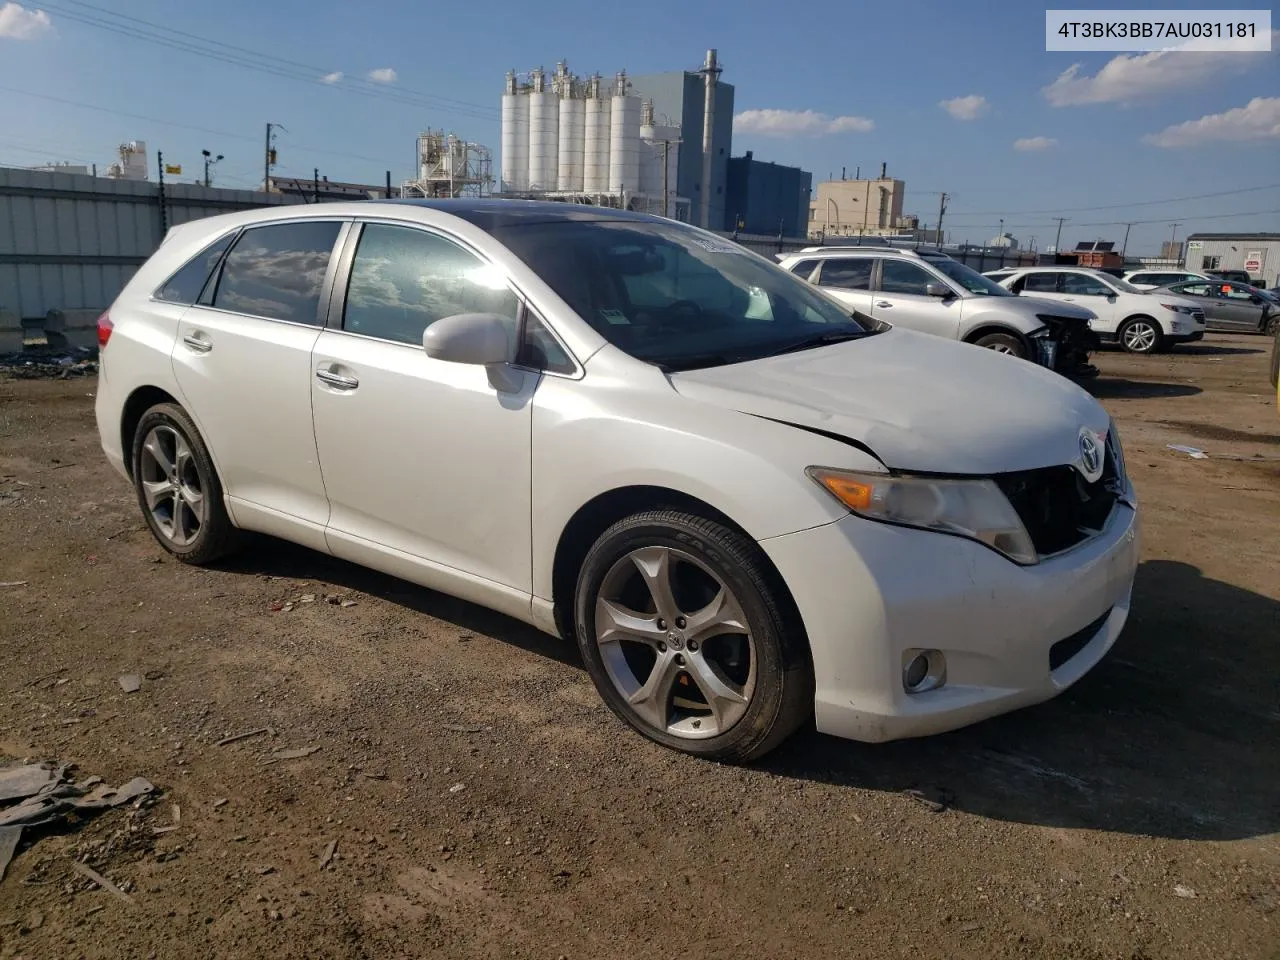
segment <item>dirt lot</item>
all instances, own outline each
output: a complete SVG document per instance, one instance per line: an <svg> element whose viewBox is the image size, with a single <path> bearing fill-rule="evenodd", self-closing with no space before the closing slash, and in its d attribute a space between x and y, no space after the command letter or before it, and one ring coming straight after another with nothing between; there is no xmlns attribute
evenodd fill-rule
<svg viewBox="0 0 1280 960"><path fill-rule="evenodd" d="M290 546L263 541L220 570L192 569L167 560L143 526L130 490L101 459L92 417L93 380L0 381L0 757L60 758L115 784L141 774L164 792L154 806L109 812L76 831L29 836L0 887L0 958L481 957L891 957L1280 958L1280 419L1266 381L1266 343L1259 338L1215 336L1155 359L1102 353L1095 392L1118 418L1145 513L1145 547L1131 621L1111 657L1055 702L931 740L868 747L804 732L757 768L716 767L667 752L628 733L600 704L570 645L457 601ZM132 906L98 889L70 868L78 857L132 892ZM319 747L311 756L263 764L275 749ZM1165 448L1171 442L1205 448L1211 459L1195 460ZM116 681L130 672L145 676L140 691L126 695ZM219 747L219 739L266 726L272 731Z"/></svg>

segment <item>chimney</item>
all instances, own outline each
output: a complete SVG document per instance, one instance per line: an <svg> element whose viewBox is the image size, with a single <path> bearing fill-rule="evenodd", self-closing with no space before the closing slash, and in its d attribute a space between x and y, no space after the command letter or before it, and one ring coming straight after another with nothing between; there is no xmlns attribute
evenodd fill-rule
<svg viewBox="0 0 1280 960"><path fill-rule="evenodd" d="M880 177L881 180L886 179L887 175L887 162L882 162L882 167Z"/></svg>

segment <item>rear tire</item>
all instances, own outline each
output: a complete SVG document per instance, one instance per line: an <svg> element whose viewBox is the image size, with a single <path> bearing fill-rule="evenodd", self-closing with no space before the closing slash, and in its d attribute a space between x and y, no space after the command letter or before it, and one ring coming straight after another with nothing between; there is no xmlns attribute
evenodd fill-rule
<svg viewBox="0 0 1280 960"><path fill-rule="evenodd" d="M658 744L706 759L741 763L757 759L775 748L812 715L814 688L812 663L802 629L780 598L781 588L756 544L722 524L675 510L653 510L633 515L608 527L590 550L579 573L574 600L575 634L586 668L605 703L627 724Z"/></svg>
<svg viewBox="0 0 1280 960"><path fill-rule="evenodd" d="M1135 316L1125 320L1118 330L1118 341L1126 352L1143 355L1153 354L1161 351L1165 345L1165 338L1158 322L1147 316Z"/></svg>
<svg viewBox="0 0 1280 960"><path fill-rule="evenodd" d="M974 341L975 345L1021 359L1028 359L1027 347L1022 339L1014 335L1005 333L989 333Z"/></svg>
<svg viewBox="0 0 1280 960"><path fill-rule="evenodd" d="M221 484L206 446L193 422L182 408L172 403L161 403L150 408L142 416L135 431L132 450L132 474L139 505L151 532L167 551L183 562L203 566L226 556L238 546L240 535L226 511Z"/></svg>
<svg viewBox="0 0 1280 960"><path fill-rule="evenodd" d="M1280 336L1280 313L1273 313L1268 318L1263 332L1272 336Z"/></svg>

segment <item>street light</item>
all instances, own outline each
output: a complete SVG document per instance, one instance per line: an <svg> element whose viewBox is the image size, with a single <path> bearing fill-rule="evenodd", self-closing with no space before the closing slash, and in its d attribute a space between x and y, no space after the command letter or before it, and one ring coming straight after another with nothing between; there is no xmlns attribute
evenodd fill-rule
<svg viewBox="0 0 1280 960"><path fill-rule="evenodd" d="M224 158L221 154L215 156L207 149L201 151L204 158L204 185L207 189L211 184L210 170L211 166Z"/></svg>

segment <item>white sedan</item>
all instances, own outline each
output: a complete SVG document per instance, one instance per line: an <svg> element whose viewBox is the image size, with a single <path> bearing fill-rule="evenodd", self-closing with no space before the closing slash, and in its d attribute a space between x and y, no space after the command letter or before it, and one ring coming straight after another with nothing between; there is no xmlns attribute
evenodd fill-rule
<svg viewBox="0 0 1280 960"><path fill-rule="evenodd" d="M1138 554L1138 517L1115 430L1102 407L1064 377L983 349L862 322L801 280L718 236L658 218L593 207L493 200L339 204L235 213L176 227L99 322L102 370L95 412L106 456L130 482L157 541L184 562L211 563L234 549L243 530L272 534L495 609L576 641L591 677L612 711L651 740L701 756L742 762L765 754L815 713L818 730L870 742L934 733L1052 697L1082 677L1112 646L1126 621Z"/></svg>

